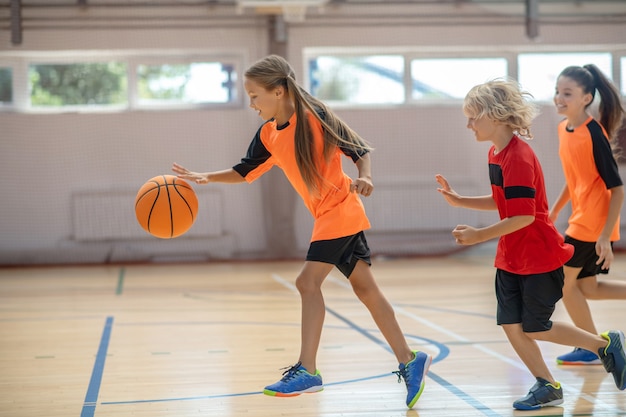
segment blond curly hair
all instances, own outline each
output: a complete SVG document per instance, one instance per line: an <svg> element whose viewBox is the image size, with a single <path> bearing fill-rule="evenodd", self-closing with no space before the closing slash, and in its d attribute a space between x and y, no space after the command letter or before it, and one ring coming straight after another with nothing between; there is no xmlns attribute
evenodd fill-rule
<svg viewBox="0 0 626 417"><path fill-rule="evenodd" d="M530 129L532 122L539 112L538 107L531 101L532 95L522 89L516 81L508 79L496 79L475 86L467 93L463 105L463 112L468 117L476 119L483 117L500 122L508 126L520 136L530 139L534 138Z"/></svg>

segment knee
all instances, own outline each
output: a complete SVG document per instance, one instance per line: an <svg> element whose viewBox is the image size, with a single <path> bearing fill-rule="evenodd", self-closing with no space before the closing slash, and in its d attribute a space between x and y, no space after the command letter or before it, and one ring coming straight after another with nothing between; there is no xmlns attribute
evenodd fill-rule
<svg viewBox="0 0 626 417"><path fill-rule="evenodd" d="M579 287L581 292L586 299L590 299L592 300L596 299L600 299L597 289L597 285L589 284L587 285L580 285Z"/></svg>
<svg viewBox="0 0 626 417"><path fill-rule="evenodd" d="M563 292L570 291L577 289L578 285L577 278L575 277L566 277L563 284Z"/></svg>
<svg viewBox="0 0 626 417"><path fill-rule="evenodd" d="M312 293L317 292L321 290L321 283L318 284L316 280L312 277L304 275L300 275L296 278L295 285L299 293L303 295Z"/></svg>
<svg viewBox="0 0 626 417"><path fill-rule="evenodd" d="M369 288L365 286L353 285L352 287L354 292L358 299L364 302L371 298L372 294L371 288Z"/></svg>

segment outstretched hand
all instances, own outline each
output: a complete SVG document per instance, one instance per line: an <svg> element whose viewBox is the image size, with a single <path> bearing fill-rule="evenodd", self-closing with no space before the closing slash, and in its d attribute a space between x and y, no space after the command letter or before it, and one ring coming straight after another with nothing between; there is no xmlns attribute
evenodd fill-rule
<svg viewBox="0 0 626 417"><path fill-rule="evenodd" d="M460 198L459 194L454 191L450 186L446 178L439 174L435 176L436 181L442 186L436 190L442 195L450 205L455 206L460 206Z"/></svg>
<svg viewBox="0 0 626 417"><path fill-rule="evenodd" d="M191 181L197 184L204 184L208 183L208 176L205 174L191 171L180 165L174 162L172 166L172 171L176 173L178 177L187 180Z"/></svg>

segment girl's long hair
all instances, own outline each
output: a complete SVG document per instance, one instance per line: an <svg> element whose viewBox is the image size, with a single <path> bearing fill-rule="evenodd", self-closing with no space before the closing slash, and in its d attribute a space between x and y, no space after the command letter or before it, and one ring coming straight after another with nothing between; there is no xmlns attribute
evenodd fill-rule
<svg viewBox="0 0 626 417"><path fill-rule="evenodd" d="M568 77L581 87L584 93L592 95L592 99L587 107L594 101L596 89L600 95L600 102L598 107L600 123L605 129L614 152L615 157L619 156L620 150L617 144L616 136L622 124L625 111L622 105L619 91L615 86L600 70L595 64L588 64L583 66L570 66L564 69L559 75L559 77Z"/></svg>
<svg viewBox="0 0 626 417"><path fill-rule="evenodd" d="M315 163L313 135L308 122L307 111L318 119L324 129L324 157L328 161L338 145L347 148L360 155L373 149L366 142L322 102L308 93L296 82L295 73L289 63L282 57L275 55L270 55L256 62L245 72L244 76L269 90L282 86L293 101L297 120L294 140L296 161L303 180L312 194L319 196L324 179Z"/></svg>

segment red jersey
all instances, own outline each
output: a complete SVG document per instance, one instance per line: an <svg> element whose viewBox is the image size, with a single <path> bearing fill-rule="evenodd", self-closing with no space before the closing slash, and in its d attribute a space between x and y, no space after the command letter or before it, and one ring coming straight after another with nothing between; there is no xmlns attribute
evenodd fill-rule
<svg viewBox="0 0 626 417"><path fill-rule="evenodd" d="M313 115L309 114L309 125L313 134L315 151L315 162L324 181L322 185L319 197L312 196L303 180L295 159L295 129L297 121L295 112L286 124L280 126L272 119L261 126L250 145L245 158L232 168L250 183L256 180L275 165L281 168L292 185L301 197L314 219L311 241L326 240L349 236L369 228L370 224L365 212L363 204L358 194L350 191L352 180L343 170L341 158L344 154L351 157L355 162L360 156L347 149L338 146L328 162L323 155L324 142L322 125Z"/></svg>
<svg viewBox="0 0 626 417"><path fill-rule="evenodd" d="M549 219L549 212L542 169L538 160L530 145L514 135L508 145L495 155L495 146L490 147L488 159L492 193L501 219L522 215L532 215L535 219L531 224L514 232L500 237L495 260L495 267L515 274L526 275L550 272L560 267L573 256L574 247L564 243L564 238Z"/></svg>

